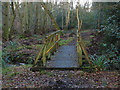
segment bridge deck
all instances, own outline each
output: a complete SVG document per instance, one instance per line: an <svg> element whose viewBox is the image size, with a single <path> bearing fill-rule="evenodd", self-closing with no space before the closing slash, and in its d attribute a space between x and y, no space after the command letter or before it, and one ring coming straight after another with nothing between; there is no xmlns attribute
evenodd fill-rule
<svg viewBox="0 0 120 90"><path fill-rule="evenodd" d="M67 45L59 47L56 53L52 56L50 61L47 62L47 67L62 68L67 68L70 67L68 68L72 67L70 68L75 67L79 67L78 59L76 47L75 45Z"/></svg>

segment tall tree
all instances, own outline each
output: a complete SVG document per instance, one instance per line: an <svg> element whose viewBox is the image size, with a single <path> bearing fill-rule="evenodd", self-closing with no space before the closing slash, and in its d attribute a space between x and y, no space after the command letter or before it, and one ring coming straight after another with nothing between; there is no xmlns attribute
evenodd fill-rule
<svg viewBox="0 0 120 90"><path fill-rule="evenodd" d="M3 31L4 29L3 36L5 37L2 37L6 40L8 40L8 20L9 16L8 18L9 9L8 11L9 3L7 2L3 4L5 7L5 11L4 16L5 14L4 18L4 22Z"/></svg>
<svg viewBox="0 0 120 90"><path fill-rule="evenodd" d="M45 10L46 12L50 17L53 23L57 30L61 30L60 29L58 25L54 19L52 15L48 9L47 8L45 4L46 3L40 2L42 6Z"/></svg>

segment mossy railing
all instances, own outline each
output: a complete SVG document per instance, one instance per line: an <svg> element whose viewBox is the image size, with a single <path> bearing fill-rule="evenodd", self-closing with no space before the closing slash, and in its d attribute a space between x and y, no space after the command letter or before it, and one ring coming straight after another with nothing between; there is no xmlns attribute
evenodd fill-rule
<svg viewBox="0 0 120 90"><path fill-rule="evenodd" d="M77 29L77 51L79 59L79 66L82 66L82 50L84 52L85 56L91 66L91 62L88 56L88 55L85 45L82 40L82 38L79 32L78 31Z"/></svg>
<svg viewBox="0 0 120 90"><path fill-rule="evenodd" d="M62 31L61 30L57 30L59 31L54 32L47 36L43 39L44 43L41 48L41 49L38 54L36 59L35 60L33 65L35 66L39 59L40 57L43 62L43 65L45 68L46 64L46 58L50 58L51 54L51 53L55 52L59 45L58 43L60 40L60 35L62 35Z"/></svg>

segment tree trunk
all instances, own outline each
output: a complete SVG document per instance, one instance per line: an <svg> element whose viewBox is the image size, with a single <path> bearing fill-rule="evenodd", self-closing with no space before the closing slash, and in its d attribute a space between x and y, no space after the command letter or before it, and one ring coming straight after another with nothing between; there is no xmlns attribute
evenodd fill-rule
<svg viewBox="0 0 120 90"><path fill-rule="evenodd" d="M45 10L47 14L48 14L52 21L57 30L61 30L60 29L58 25L54 19L52 15L52 13L50 13L50 12L47 8L45 4L42 2L40 2L40 3Z"/></svg>
<svg viewBox="0 0 120 90"><path fill-rule="evenodd" d="M8 40L8 11L9 13L8 8L8 2L6 2L4 3L5 7L5 15L4 19L5 17L4 21L4 25L3 30L4 30L3 35L5 37L2 37L6 40Z"/></svg>
<svg viewBox="0 0 120 90"><path fill-rule="evenodd" d="M63 30L64 21L63 10L63 8L61 14L62 12L62 28Z"/></svg>
<svg viewBox="0 0 120 90"><path fill-rule="evenodd" d="M101 6L99 2L99 5L98 8L99 6L98 11L98 29L100 32L100 10Z"/></svg>

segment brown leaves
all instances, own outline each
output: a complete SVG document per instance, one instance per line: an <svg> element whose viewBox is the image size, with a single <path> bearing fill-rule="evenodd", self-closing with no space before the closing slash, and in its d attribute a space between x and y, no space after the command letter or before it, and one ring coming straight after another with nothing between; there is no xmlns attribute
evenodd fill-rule
<svg viewBox="0 0 120 90"><path fill-rule="evenodd" d="M28 69L30 68L21 67L21 66L16 68L11 72L19 71L19 74L17 74L14 76L8 77L10 78L4 78L9 74L3 75L3 87L7 87L20 88L32 88L49 87L56 87L56 85L60 87L79 88L94 88L92 87L99 88L106 88L104 87L111 88L117 88L118 86L119 80L118 73L114 71L115 72L95 72L91 73L80 71L73 71L75 70L67 71L53 70L41 71L45 73L37 72L33 72ZM61 82L63 84L58 84ZM52 74L52 76L50 75L48 74Z"/></svg>

